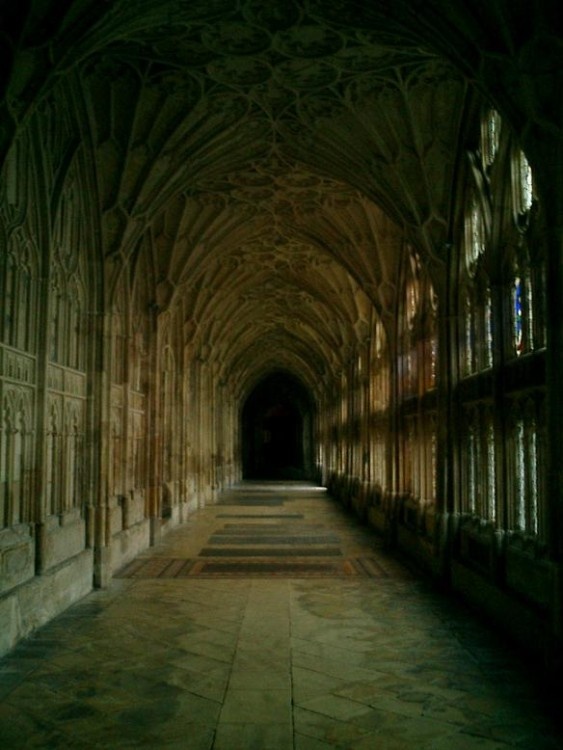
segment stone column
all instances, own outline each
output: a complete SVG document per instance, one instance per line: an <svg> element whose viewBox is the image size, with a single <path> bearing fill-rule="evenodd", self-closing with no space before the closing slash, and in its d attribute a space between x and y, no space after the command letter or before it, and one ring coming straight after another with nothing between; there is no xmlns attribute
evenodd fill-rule
<svg viewBox="0 0 563 750"><path fill-rule="evenodd" d="M439 561L436 570L438 576L445 582L449 581L453 539L456 535L459 518L459 499L456 492L459 469L457 462L459 440L454 393L454 387L458 380L459 320L457 288L457 266L453 244L449 243L443 247L444 268L440 268L438 276L444 284L435 290L438 297L437 328L437 393L436 504L436 535L434 541L434 549Z"/></svg>
<svg viewBox="0 0 563 750"><path fill-rule="evenodd" d="M386 542L391 548L396 545L398 504L400 499L399 482L400 448L399 442L400 434L399 401L399 370L397 325L395 320L387 320L386 328L388 335L389 376L389 418L387 452L387 492L385 513L386 517Z"/></svg>
<svg viewBox="0 0 563 750"><path fill-rule="evenodd" d="M151 304L148 311L151 325L150 360L149 368L150 378L148 396L146 433L149 437L147 449L147 462L148 472L147 481L148 503L150 523L150 544L155 545L161 537L161 503L162 481L161 471L162 441L161 433L162 419L159 407L161 382L160 343L158 319L160 308L155 304Z"/></svg>
<svg viewBox="0 0 563 750"><path fill-rule="evenodd" d="M104 588L109 584L113 572L111 554L111 520L109 504L109 469L111 458L111 357L112 335L112 316L108 313L98 316L93 335L101 339L101 346L97 358L97 363L93 370L93 389L94 397L98 402L98 407L95 411L95 424L93 428L94 450L97 455L97 470L92 474L97 489L88 519L88 532L93 546L94 560L93 585L97 588Z"/></svg>
<svg viewBox="0 0 563 750"><path fill-rule="evenodd" d="M40 280L40 301L38 307L39 314L38 318L46 322L43 335L39 336L37 352L37 401L36 434L35 505L34 510L35 532L35 571L38 576L45 572L47 550L46 549L47 540L46 519L47 514L46 479L47 473L46 469L47 459L46 443L48 419L47 377L48 371L48 347L51 334L51 322L49 314L49 294L50 274L49 253L45 252L41 254L44 265Z"/></svg>

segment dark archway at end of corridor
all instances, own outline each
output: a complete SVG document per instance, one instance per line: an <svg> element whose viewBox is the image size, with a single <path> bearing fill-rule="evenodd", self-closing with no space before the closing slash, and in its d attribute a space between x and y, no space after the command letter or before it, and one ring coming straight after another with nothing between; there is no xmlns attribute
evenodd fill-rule
<svg viewBox="0 0 563 750"><path fill-rule="evenodd" d="M242 447L243 475L245 479L300 480L315 478L313 425L314 421L314 402L310 393L298 378L285 371L276 371L264 377L256 386L246 400L242 410Z"/></svg>

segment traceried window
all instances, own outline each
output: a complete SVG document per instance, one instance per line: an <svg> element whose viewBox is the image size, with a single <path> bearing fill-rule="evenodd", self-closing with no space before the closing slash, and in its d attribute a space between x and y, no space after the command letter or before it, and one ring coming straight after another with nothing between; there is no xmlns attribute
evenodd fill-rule
<svg viewBox="0 0 563 750"><path fill-rule="evenodd" d="M510 433L509 470L510 481L509 492L511 497L509 521L509 530L536 537L543 532L542 516L544 504L544 492L541 478L544 474L542 468L545 462L543 437L545 416L544 411L544 400L540 394L515 400L510 408L509 429Z"/></svg>
<svg viewBox="0 0 563 750"><path fill-rule="evenodd" d="M401 389L403 396L409 396L416 395L418 391L419 364L417 356L417 342L420 313L421 285L421 264L417 253L411 252L405 276L403 306L401 319L402 327L400 334L400 344L401 348L400 363Z"/></svg>
<svg viewBox="0 0 563 750"><path fill-rule="evenodd" d="M512 325L511 335L509 339L509 352L519 356L525 352L530 351L534 348L533 321L533 302L531 282L527 270L520 271L517 267L512 281L510 318Z"/></svg>
<svg viewBox="0 0 563 750"><path fill-rule="evenodd" d="M482 207L476 194L474 192L470 203L470 207L466 221L465 254L465 262L468 274L474 276L478 262L483 255L486 249L485 234L485 222Z"/></svg>
<svg viewBox="0 0 563 750"><path fill-rule="evenodd" d="M423 331L423 339L421 344L423 365L423 390L426 391L436 387L437 375L438 342L437 335L437 321L438 299L431 282L427 279L425 287L425 295L423 313L424 318Z"/></svg>
<svg viewBox="0 0 563 750"><path fill-rule="evenodd" d="M132 389L138 392L145 392L147 385L147 376L149 345L149 338L148 321L145 316L141 312L133 317L132 353L132 359L130 364L131 370L131 385Z"/></svg>
<svg viewBox="0 0 563 750"><path fill-rule="evenodd" d="M496 445L492 407L484 404L468 405L464 411L464 449L462 453L462 467L465 491L463 497L462 510L469 515L479 517L485 521L495 522L497 516L496 497Z"/></svg>
<svg viewBox="0 0 563 750"><path fill-rule="evenodd" d="M535 240L540 230L532 170L523 150L514 147L510 131L500 128L500 117L491 109L481 125L481 171L475 167L475 158L471 160L474 181L469 189L460 266L460 308L461 376L478 375L495 365L503 382L504 393L502 408L492 390L492 380L486 377L463 383L461 390L467 401L461 404L463 437L461 455L462 483L461 510L483 523L498 525L513 533L542 539L544 492L541 481L544 474L543 425L543 389L530 374L535 368L516 365L517 361L545 346L545 264L542 252L543 243ZM491 291L493 282L495 286L494 306ZM499 408L503 409L503 419L498 419ZM493 363L493 351L499 354Z"/></svg>
<svg viewBox="0 0 563 750"><path fill-rule="evenodd" d="M517 354L521 353L523 345L523 304L522 299L524 294L523 281L518 275L514 281L512 293L512 308L513 330L513 342Z"/></svg>
<svg viewBox="0 0 563 750"><path fill-rule="evenodd" d="M492 323L491 296L489 279L485 264L485 222L482 209L475 193L472 194L466 219L461 276L460 315L462 323L462 375L467 376L491 367L492 363Z"/></svg>
<svg viewBox="0 0 563 750"><path fill-rule="evenodd" d="M387 337L382 322L378 320L375 324L371 342L371 351L372 355L371 368L371 406L373 410L378 411L385 410L389 404L389 356L387 346Z"/></svg>
<svg viewBox="0 0 563 750"><path fill-rule="evenodd" d="M494 162L498 151L500 138L501 120L499 113L494 109L489 109L482 122L481 135L481 150L482 158L485 169L490 168Z"/></svg>
<svg viewBox="0 0 563 750"><path fill-rule="evenodd" d="M510 301L508 313L511 329L505 332L505 350L508 357L518 357L523 354L545 346L545 266L543 258L533 252L537 249L530 236L530 217L534 201L532 172L523 152L518 150L512 160L513 229L507 238L505 267L510 269L505 283Z"/></svg>
<svg viewBox="0 0 563 750"><path fill-rule="evenodd" d="M523 151L518 149L513 158L513 196L515 215L518 224L526 223L527 216L532 206L534 199L534 187L532 169Z"/></svg>
<svg viewBox="0 0 563 750"><path fill-rule="evenodd" d="M401 462L400 474L402 489L418 507L417 513L423 513L423 509L434 505L436 498L436 466L437 444L436 414L431 400L424 403L421 399L436 388L438 367L437 324L438 299L431 280L417 253L411 250L405 270L404 282L403 303L400 319L400 365L402 408L403 412Z"/></svg>

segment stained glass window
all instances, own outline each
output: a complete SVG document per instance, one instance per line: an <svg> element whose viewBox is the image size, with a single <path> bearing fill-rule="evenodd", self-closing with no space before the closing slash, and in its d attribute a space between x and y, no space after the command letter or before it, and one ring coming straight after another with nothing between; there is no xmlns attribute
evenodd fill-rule
<svg viewBox="0 0 563 750"><path fill-rule="evenodd" d="M518 356L522 353L524 346L524 338L523 333L524 329L523 308L523 299L524 287L521 277L516 277L514 281L513 288L513 339L515 350Z"/></svg>

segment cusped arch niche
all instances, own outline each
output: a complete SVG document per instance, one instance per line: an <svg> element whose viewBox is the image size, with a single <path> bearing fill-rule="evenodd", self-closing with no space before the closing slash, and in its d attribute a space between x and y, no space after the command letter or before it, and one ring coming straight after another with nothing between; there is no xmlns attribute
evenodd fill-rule
<svg viewBox="0 0 563 750"><path fill-rule="evenodd" d="M314 429L316 408L313 396L299 378L286 370L277 370L264 375L248 395L241 410L241 444L243 475L245 479L292 480L311 480L315 478L315 440Z"/></svg>

